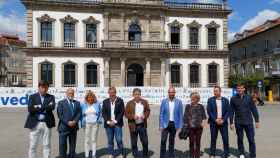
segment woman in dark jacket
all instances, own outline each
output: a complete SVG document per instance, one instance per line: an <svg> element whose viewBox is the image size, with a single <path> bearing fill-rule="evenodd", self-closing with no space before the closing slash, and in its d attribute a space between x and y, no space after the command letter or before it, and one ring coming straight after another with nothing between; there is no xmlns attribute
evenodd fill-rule
<svg viewBox="0 0 280 158"><path fill-rule="evenodd" d="M191 104L186 105L184 116L184 124L187 125L190 130L190 134L189 136L190 142L190 146L189 144L190 150L191 158L199 158L200 156L200 145L203 129L206 125L206 113L203 105L199 104L200 98L200 96L198 92L194 92L190 94L191 100Z"/></svg>

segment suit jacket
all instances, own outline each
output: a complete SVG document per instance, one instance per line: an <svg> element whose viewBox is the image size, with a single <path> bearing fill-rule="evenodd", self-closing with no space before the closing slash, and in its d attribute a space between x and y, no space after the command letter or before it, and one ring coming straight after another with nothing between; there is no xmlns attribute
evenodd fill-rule
<svg viewBox="0 0 280 158"><path fill-rule="evenodd" d="M253 124L253 116L255 121L255 122L259 122L259 115L258 110L253 101L251 96L246 94L241 98L239 95L235 96L232 97L230 103L232 111L232 113L230 119L231 124L233 123L233 119L234 120L236 124L247 125Z"/></svg>
<svg viewBox="0 0 280 158"><path fill-rule="evenodd" d="M208 123L212 124L216 124L216 121L218 113L217 112L216 97L212 97L208 99L207 104L207 112L209 117L208 122ZM231 112L230 103L229 105L229 100L227 98L223 97L221 98L222 104L222 119L224 120L224 124L226 125L228 124L228 120L230 116Z"/></svg>
<svg viewBox="0 0 280 158"><path fill-rule="evenodd" d="M115 116L115 120L117 121L116 126L121 127L123 126L123 118L125 111L124 103L122 99L118 97L117 96L115 103L115 108L114 112ZM109 98L108 98L103 101L102 111L102 115L104 120L104 128L110 127L109 126L109 124L108 126L107 121L111 121L111 103Z"/></svg>
<svg viewBox="0 0 280 158"><path fill-rule="evenodd" d="M136 123L134 118L135 116L135 108L136 104L134 99L130 101L129 101L126 106L125 115L127 117L128 121L129 129L132 131L134 131L136 127ZM144 125L146 129L147 127L147 120L150 114L150 109L149 105L147 101L143 99L140 100L141 103L144 107Z"/></svg>
<svg viewBox="0 0 280 158"><path fill-rule="evenodd" d="M48 128L52 128L55 127L55 118L53 112L53 111L55 108L55 98L53 95L47 94L44 97L44 101L42 104L41 99L39 92L34 94L30 95L28 102L28 110L29 114L28 114L26 122L24 127L27 128L31 129L35 128L39 121L38 118L39 114L43 113L44 111L45 115L45 121Z"/></svg>
<svg viewBox="0 0 280 158"><path fill-rule="evenodd" d="M81 110L80 103L79 101L73 100L74 107L72 112L70 105L71 106L68 100L69 99L64 99L58 102L57 113L59 120L58 131L61 132L74 132L78 130L79 128L78 124L81 116ZM68 122L70 121L74 121L76 122L76 126L71 128L71 127L68 126Z"/></svg>
<svg viewBox="0 0 280 158"><path fill-rule="evenodd" d="M160 110L159 121L160 119L160 128L162 128L164 129L168 127L170 113L169 112L169 99L167 98L165 99L163 99L161 103ZM173 99L175 99L174 110L174 118L175 128L178 129L182 128L183 124L183 105L181 100L176 98Z"/></svg>

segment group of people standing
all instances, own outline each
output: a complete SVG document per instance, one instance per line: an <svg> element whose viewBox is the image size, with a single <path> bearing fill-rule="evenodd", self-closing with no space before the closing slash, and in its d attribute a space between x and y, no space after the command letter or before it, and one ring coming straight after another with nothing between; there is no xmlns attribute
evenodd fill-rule
<svg viewBox="0 0 280 158"><path fill-rule="evenodd" d="M84 148L86 158L92 157L96 158L96 144L100 124L104 124L108 142L108 153L110 158L115 156L126 157L124 150L123 137L124 116L127 118L130 135L132 154L135 158L141 157L145 158L149 157L149 146L147 127L151 109L147 100L141 97L141 89L135 88L132 93L133 98L125 105L123 99L117 96L115 87L110 87L108 90L109 97L100 103L92 91L87 91L85 98L85 102L81 103L74 99L75 95L74 89L69 88L66 92L66 98L58 102L56 107L55 97L48 93L49 84L44 81L39 81L38 92L29 97L28 106L28 115L25 127L30 129L30 133L29 158L37 158L37 147L40 140L42 140L43 148L43 158L51 158L51 130L55 125L55 118L53 112L57 108L57 114L59 121L58 125L59 139L59 158L76 158L76 148L77 132L80 126L85 129ZM217 86L214 89L214 96L208 99L207 108L200 104L200 96L198 92L192 92L190 96L191 100L190 104L185 106L185 111L181 100L176 97L176 90L172 87L168 89L168 97L161 102L159 116L159 126L161 134L160 153L160 158L175 158L175 139L184 128L188 128L189 134L190 154L191 158L196 158L200 157L200 144L203 130L207 125L207 113L210 126L211 139L210 154L210 158L214 158L216 153L216 141L219 130L223 138L224 152L224 158L229 158L229 141L228 130L229 122L231 130L235 127L238 140L238 149L240 153L240 158L245 158L245 153L243 141L244 130L248 138L250 151L250 158L256 158L256 147L254 137L254 120L257 129L259 126L259 116L258 111L250 96L244 93L245 89L244 85L238 85L237 89L238 95L232 97L230 102L227 98L221 96L221 88ZM142 154L139 154L137 144L138 136L142 144L143 148ZM114 140L116 141L118 150L114 150ZM169 143L166 150L167 139ZM69 154L66 153L69 146Z"/></svg>

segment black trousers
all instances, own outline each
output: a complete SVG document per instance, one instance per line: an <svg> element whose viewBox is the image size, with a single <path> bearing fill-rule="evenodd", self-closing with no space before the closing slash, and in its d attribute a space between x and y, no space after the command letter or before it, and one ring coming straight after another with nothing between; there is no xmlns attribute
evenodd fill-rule
<svg viewBox="0 0 280 158"><path fill-rule="evenodd" d="M73 131L71 132L60 132L59 135L59 154L60 158L74 158L76 157L76 145L77 131ZM69 156L67 157L67 140L69 143Z"/></svg>
<svg viewBox="0 0 280 158"><path fill-rule="evenodd" d="M132 152L133 156L136 157L141 157L138 154L138 146L137 148L138 135L139 135L141 143L142 143L143 149L143 155L141 155L145 158L149 157L148 156L148 139L147 130L144 126L144 123L136 125L136 127L134 131L130 131L131 140Z"/></svg>
<svg viewBox="0 0 280 158"><path fill-rule="evenodd" d="M161 134L161 141L160 154L160 158L165 158L166 156L166 149L167 139L169 135L169 147L168 158L174 158L175 156L175 150L174 148L175 144L175 140L176 132L175 123L170 121L167 128L163 129L163 130Z"/></svg>
<svg viewBox="0 0 280 158"><path fill-rule="evenodd" d="M212 123L210 124L211 140L210 155L212 156L216 156L216 145L218 134L219 130L220 131L222 138L224 150L224 158L230 157L229 156L229 141L228 128L228 124L227 124L220 126L216 124Z"/></svg>

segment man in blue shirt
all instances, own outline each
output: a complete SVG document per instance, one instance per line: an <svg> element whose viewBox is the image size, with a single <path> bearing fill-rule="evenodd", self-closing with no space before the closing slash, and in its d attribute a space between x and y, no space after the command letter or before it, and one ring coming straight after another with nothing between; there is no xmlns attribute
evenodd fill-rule
<svg viewBox="0 0 280 158"><path fill-rule="evenodd" d="M233 123L235 123L236 131L237 134L238 148L240 154L240 158L245 158L245 151L243 142L244 132L245 131L249 144L250 156L250 158L256 158L256 154L255 135L254 125L253 118L254 116L255 124L256 128L259 128L260 125L259 120L259 114L257 108L253 102L253 101L250 95L245 94L245 87L243 84L239 84L238 86L237 84L237 96L233 96L231 99L230 103L232 111L232 114L230 118L231 129L235 128Z"/></svg>

